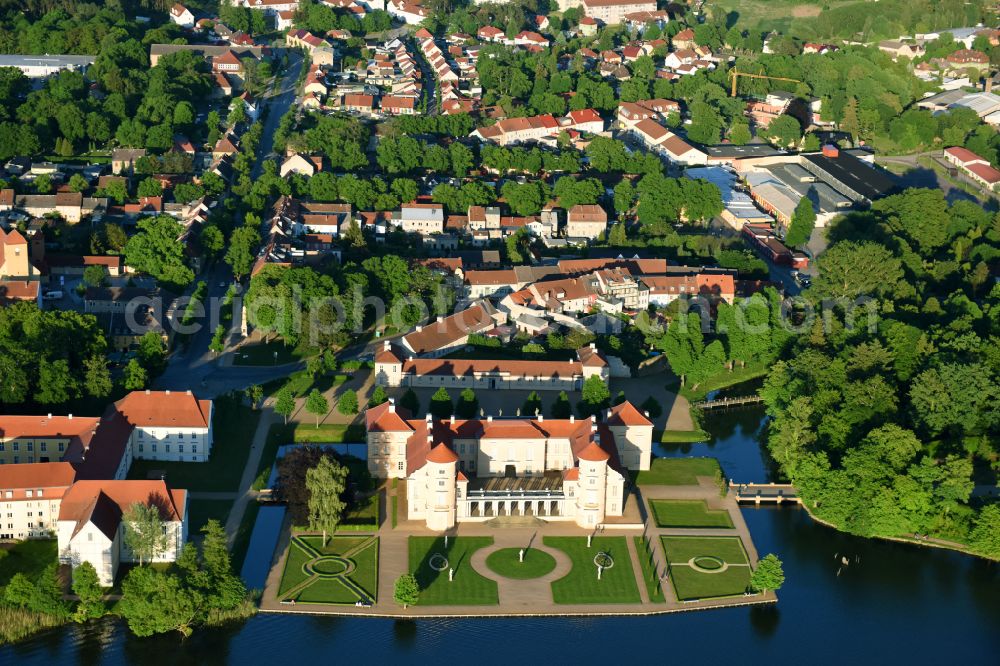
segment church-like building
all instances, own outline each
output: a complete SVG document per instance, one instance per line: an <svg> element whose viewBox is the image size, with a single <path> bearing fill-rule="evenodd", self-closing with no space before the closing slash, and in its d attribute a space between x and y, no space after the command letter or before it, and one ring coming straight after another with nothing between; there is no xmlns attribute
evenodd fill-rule
<svg viewBox="0 0 1000 666"><path fill-rule="evenodd" d="M626 498L626 471L650 469L653 424L628 401L608 409L599 422L595 416L588 419L503 418L457 419L414 419L391 401L366 410L368 468L375 477L406 479L407 519L424 520L430 530L445 531L464 521L484 521L501 515L528 515L550 520L571 520L590 530L602 524L607 516L622 516Z"/></svg>

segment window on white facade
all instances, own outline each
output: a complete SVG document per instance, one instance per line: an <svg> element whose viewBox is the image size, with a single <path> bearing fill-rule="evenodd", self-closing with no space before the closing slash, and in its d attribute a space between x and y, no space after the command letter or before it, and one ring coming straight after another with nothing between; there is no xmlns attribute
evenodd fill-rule
<svg viewBox="0 0 1000 666"><path fill-rule="evenodd" d="M166 453L170 453L170 444L165 444L165 451Z"/></svg>
<svg viewBox="0 0 1000 666"><path fill-rule="evenodd" d="M184 446L183 444L179 444L178 447L179 453L183 453L184 451Z"/></svg>
<svg viewBox="0 0 1000 666"><path fill-rule="evenodd" d="M195 444L193 444L191 448L192 452L193 453L197 453L197 445Z"/></svg>
<svg viewBox="0 0 1000 666"><path fill-rule="evenodd" d="M31 490L26 490L26 497L33 497L33 491Z"/></svg>
<svg viewBox="0 0 1000 666"><path fill-rule="evenodd" d="M156 443L152 443L151 448L152 446L152 452L155 453L157 452L157 445Z"/></svg>
<svg viewBox="0 0 1000 666"><path fill-rule="evenodd" d="M398 470L402 471L404 468L404 464L401 460L397 465L398 465Z"/></svg>

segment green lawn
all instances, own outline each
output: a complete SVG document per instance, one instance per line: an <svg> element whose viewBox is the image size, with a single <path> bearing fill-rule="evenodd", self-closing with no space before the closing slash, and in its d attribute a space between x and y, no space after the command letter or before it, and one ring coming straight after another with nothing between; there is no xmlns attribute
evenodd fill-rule
<svg viewBox="0 0 1000 666"><path fill-rule="evenodd" d="M14 544L3 544L0 548L0 587L4 587L16 573L22 573L33 579L44 570L46 566L57 563L57 542L54 538L22 541Z"/></svg>
<svg viewBox="0 0 1000 666"><path fill-rule="evenodd" d="M314 423L302 422L294 424L294 429L292 435L294 443L351 443L363 442L367 439L363 424L322 424L318 427Z"/></svg>
<svg viewBox="0 0 1000 666"><path fill-rule="evenodd" d="M544 537L543 543L547 546L561 550L569 556L573 564L571 571L564 577L552 583L553 600L558 604L621 603L640 603L641 599L634 575L625 537L610 537L600 536L593 538L592 547L588 549L586 537ZM597 569L593 561L596 554L602 551L609 554L614 561L614 566L603 571L601 580L597 580Z"/></svg>
<svg viewBox="0 0 1000 666"><path fill-rule="evenodd" d="M379 493L376 492L367 498L363 499L357 507L347 512L342 520L338 530L355 531L377 531L379 524Z"/></svg>
<svg viewBox="0 0 1000 666"><path fill-rule="evenodd" d="M211 519L216 519L224 526L233 504L232 500L212 500L196 499L189 502L188 531L190 536L199 535L202 527Z"/></svg>
<svg viewBox="0 0 1000 666"><path fill-rule="evenodd" d="M129 479L148 479L151 472L165 472L167 482L171 487L182 488L192 491L234 491L238 489L260 415L259 411L254 410L233 399L219 398L214 401L215 412L213 422L214 441L209 461L201 463L146 460L134 460L129 473Z"/></svg>
<svg viewBox="0 0 1000 666"><path fill-rule="evenodd" d="M279 597L293 591L292 597L298 602L324 604L354 604L362 598L358 590L372 600L376 600L378 583L378 537L347 537L335 536L329 537L324 547L321 535L303 535L292 538L279 587ZM323 555L339 555L354 562L355 568L350 574L329 577L313 575L304 569L305 564ZM309 584L295 591L297 587L310 580Z"/></svg>
<svg viewBox="0 0 1000 666"><path fill-rule="evenodd" d="M706 528L732 528L733 524L728 511L708 508L705 500L650 500L650 507L657 526L662 528L671 527L685 528L689 527Z"/></svg>
<svg viewBox="0 0 1000 666"><path fill-rule="evenodd" d="M670 563L670 578L678 600L700 599L726 596L743 595L749 583L751 571L742 543L738 537L703 537L665 536L661 537L666 556ZM728 570L712 573L706 573L690 567L687 563L690 559L699 556L712 556L722 560L731 566Z"/></svg>
<svg viewBox="0 0 1000 666"><path fill-rule="evenodd" d="M282 340L273 340L266 343L261 342L241 346L235 351L233 364L239 366L258 366L281 365L298 361L306 357L309 353L297 347L286 346Z"/></svg>
<svg viewBox="0 0 1000 666"><path fill-rule="evenodd" d="M665 600L662 589L654 568L651 555L642 536L634 536L634 543L649 598L651 602L664 602Z"/></svg>
<svg viewBox="0 0 1000 666"><path fill-rule="evenodd" d="M556 565L555 559L548 553L532 548L525 549L523 563L520 559L520 548L507 548L496 551L488 556L486 563L489 568L496 573L507 578L523 580L538 578L552 571Z"/></svg>
<svg viewBox="0 0 1000 666"><path fill-rule="evenodd" d="M653 458L650 470L632 473L634 483L641 485L696 485L698 476L713 477L721 471L717 460L713 458L699 457L689 457L687 458Z"/></svg>
<svg viewBox="0 0 1000 666"><path fill-rule="evenodd" d="M662 443L688 443L705 442L711 440L711 435L705 431L700 429L689 431L666 430L661 433L657 439Z"/></svg>
<svg viewBox="0 0 1000 666"><path fill-rule="evenodd" d="M768 373L769 367L757 364L752 364L730 371L723 371L697 384L697 388L681 387L678 391L692 403L704 400L709 392L737 385L764 376Z"/></svg>
<svg viewBox="0 0 1000 666"><path fill-rule="evenodd" d="M498 593L495 581L483 577L472 568L470 561L474 552L493 543L492 537L450 537L446 548L443 537L420 537L410 536L409 541L409 568L414 573L420 588L419 606L444 605L494 605L498 603ZM439 553L447 559L449 568L454 569L454 581L448 581L448 570L437 571L428 563L435 553Z"/></svg>

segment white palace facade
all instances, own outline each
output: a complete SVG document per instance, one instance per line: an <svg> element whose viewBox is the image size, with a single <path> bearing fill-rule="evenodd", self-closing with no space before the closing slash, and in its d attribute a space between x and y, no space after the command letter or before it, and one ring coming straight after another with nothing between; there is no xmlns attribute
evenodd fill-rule
<svg viewBox="0 0 1000 666"><path fill-rule="evenodd" d="M606 410L603 419L492 418L463 420L449 419L414 419L391 401L366 410L368 461L370 473L379 478L405 478L408 520L424 520L429 530L446 531L460 522L485 521L501 515L530 515L554 521L573 521L582 528L593 529L605 522L605 518L624 515L627 471L650 469L653 423L628 401Z"/></svg>

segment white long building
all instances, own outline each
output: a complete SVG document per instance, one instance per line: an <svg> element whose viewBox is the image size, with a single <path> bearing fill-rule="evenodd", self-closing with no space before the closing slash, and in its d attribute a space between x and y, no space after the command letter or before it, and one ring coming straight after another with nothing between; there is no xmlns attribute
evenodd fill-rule
<svg viewBox="0 0 1000 666"><path fill-rule="evenodd" d="M406 479L407 519L424 521L430 530L446 531L460 522L484 521L503 515L530 515L553 521L570 521L591 530L603 524L607 518L624 515L627 471L650 469L653 424L628 401L609 409L600 423L595 419L494 418L462 420L413 419L390 401L366 411L369 471L376 477Z"/></svg>
<svg viewBox="0 0 1000 666"><path fill-rule="evenodd" d="M610 375L608 362L594 345L578 350L576 361L528 360L477 360L404 357L386 341L384 348L375 358L375 380L377 384L393 387L405 386L412 387L502 390L512 389L525 390L580 390L588 377L597 376L607 381Z"/></svg>

